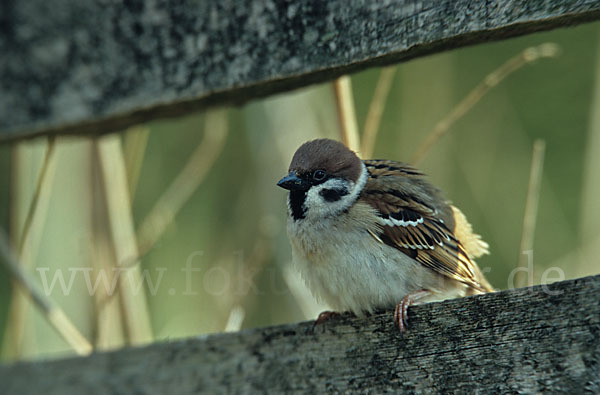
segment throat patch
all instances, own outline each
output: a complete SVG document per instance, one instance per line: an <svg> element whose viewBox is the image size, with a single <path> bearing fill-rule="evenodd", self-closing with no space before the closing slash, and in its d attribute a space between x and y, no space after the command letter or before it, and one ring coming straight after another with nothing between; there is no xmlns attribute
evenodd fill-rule
<svg viewBox="0 0 600 395"><path fill-rule="evenodd" d="M306 208L305 210L304 204L307 196L305 191L291 191L289 194L289 205L291 210L291 214L294 220L298 221L297 220L305 218Z"/></svg>
<svg viewBox="0 0 600 395"><path fill-rule="evenodd" d="M320 195L328 202L333 202L338 201L344 196L348 195L349 191L345 188L336 188L334 189L324 189L319 192Z"/></svg>

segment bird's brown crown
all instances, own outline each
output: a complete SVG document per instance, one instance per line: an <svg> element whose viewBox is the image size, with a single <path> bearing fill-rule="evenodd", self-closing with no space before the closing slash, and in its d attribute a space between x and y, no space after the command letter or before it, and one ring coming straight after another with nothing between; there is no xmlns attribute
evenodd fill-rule
<svg viewBox="0 0 600 395"><path fill-rule="evenodd" d="M356 182L360 176L362 169L362 163L356 154L340 142L329 139L316 139L305 143L298 148L293 157L288 171L295 171L300 174L311 172L318 169L324 170L328 175L345 178L350 180Z"/></svg>

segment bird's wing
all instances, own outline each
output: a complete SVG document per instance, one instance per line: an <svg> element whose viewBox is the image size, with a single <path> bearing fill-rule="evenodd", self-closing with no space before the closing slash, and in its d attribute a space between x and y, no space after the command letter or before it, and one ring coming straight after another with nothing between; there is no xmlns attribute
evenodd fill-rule
<svg viewBox="0 0 600 395"><path fill-rule="evenodd" d="M370 174L369 180L359 198L376 209L380 220L380 233L374 236L384 243L395 248L443 276L456 280L482 292L488 291L479 282L476 275L477 269L465 249L450 229L454 226L447 214L453 212L442 198L443 205L430 199L431 194L440 192L425 180L422 173L408 165L399 162L375 160L364 161Z"/></svg>

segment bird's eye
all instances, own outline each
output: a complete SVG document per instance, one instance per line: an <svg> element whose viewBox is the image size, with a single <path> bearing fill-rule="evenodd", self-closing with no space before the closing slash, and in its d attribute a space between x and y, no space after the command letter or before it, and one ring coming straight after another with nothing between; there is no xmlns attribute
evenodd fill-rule
<svg viewBox="0 0 600 395"><path fill-rule="evenodd" d="M316 181L320 181L324 180L326 176L326 172L323 170L318 169L320 170L315 170L313 174L313 179Z"/></svg>

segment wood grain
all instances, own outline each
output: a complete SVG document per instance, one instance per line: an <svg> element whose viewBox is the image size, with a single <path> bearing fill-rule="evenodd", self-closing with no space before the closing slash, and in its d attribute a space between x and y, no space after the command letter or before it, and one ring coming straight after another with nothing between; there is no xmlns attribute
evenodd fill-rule
<svg viewBox="0 0 600 395"><path fill-rule="evenodd" d="M95 134L121 130L131 125L159 118L183 115L208 106L238 104L263 96L325 81L372 66L382 66L441 51L595 20L600 17L600 2L588 0L545 0L533 1L511 0L392 0L375 2L370 0L317 0L295 1L253 0L162 0L158 1L64 0L2 0L0 7L0 141L50 134Z"/></svg>
<svg viewBox="0 0 600 395"><path fill-rule="evenodd" d="M345 315L315 328L310 322L207 336L54 361L26 362L0 367L0 394L167 394L286 392L369 392L464 393L600 393L600 275L541 286L531 287L411 307L409 311L410 329L404 337L393 327L391 312L384 312L362 319Z"/></svg>

